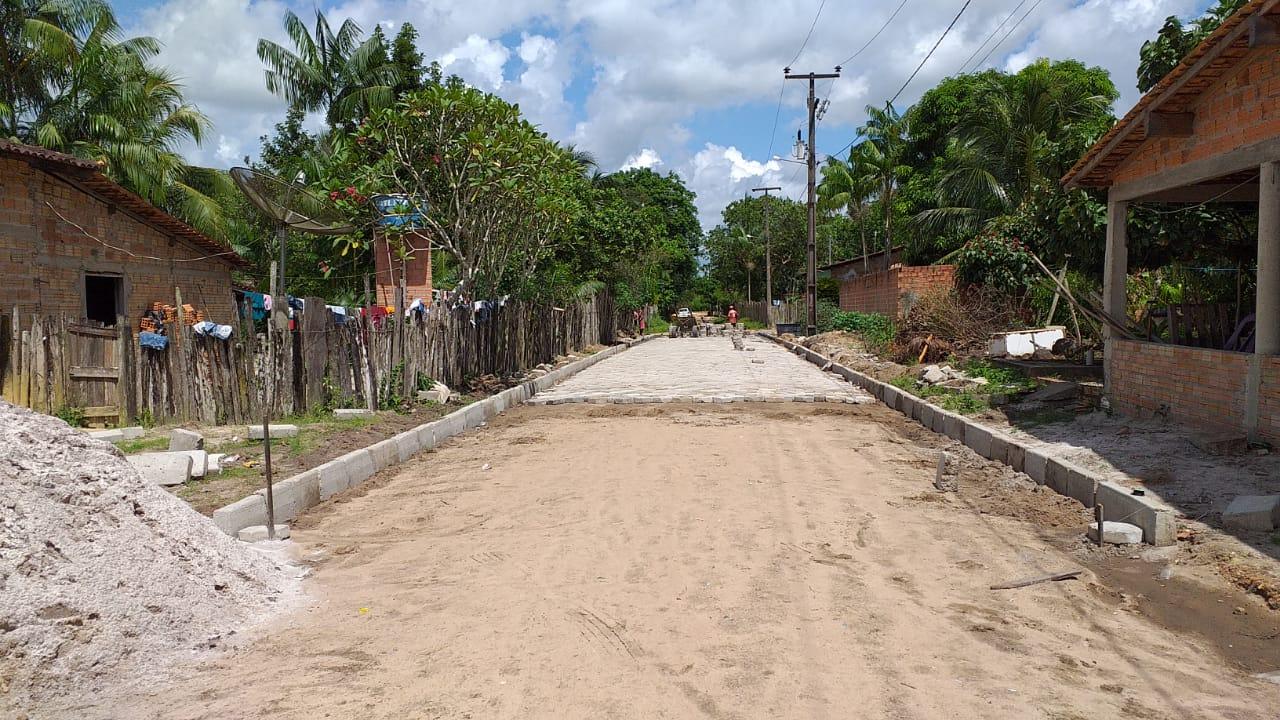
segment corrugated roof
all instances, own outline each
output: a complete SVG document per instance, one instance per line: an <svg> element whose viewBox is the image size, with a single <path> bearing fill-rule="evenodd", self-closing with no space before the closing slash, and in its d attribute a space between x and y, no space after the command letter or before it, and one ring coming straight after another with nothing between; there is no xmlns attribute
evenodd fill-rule
<svg viewBox="0 0 1280 720"><path fill-rule="evenodd" d="M62 177L83 191L109 204L129 212L141 221L168 236L183 240L235 267L247 268L251 264L227 245L202 233L106 177L97 163L43 148L0 140L0 155L26 160L43 171Z"/></svg>
<svg viewBox="0 0 1280 720"><path fill-rule="evenodd" d="M1145 116L1157 108L1162 111L1177 112L1185 111L1219 78L1234 67L1250 51L1247 21L1253 16L1276 14L1280 0L1252 0L1225 21L1198 45L1168 74L1141 98L1135 106L1090 148L1060 181L1068 187L1082 186L1105 187L1110 186L1113 172L1147 139Z"/></svg>

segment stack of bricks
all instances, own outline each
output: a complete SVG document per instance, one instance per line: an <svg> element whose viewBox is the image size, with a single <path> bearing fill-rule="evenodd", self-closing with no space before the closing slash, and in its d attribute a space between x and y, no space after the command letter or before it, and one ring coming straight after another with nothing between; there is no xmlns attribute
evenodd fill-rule
<svg viewBox="0 0 1280 720"><path fill-rule="evenodd" d="M1107 364L1110 381L1110 398L1113 409L1124 415L1141 418L1163 417L1198 427L1244 430L1247 380L1250 354L1140 341L1114 340ZM1264 358L1259 408L1259 435L1272 442L1280 442L1280 357Z"/></svg>

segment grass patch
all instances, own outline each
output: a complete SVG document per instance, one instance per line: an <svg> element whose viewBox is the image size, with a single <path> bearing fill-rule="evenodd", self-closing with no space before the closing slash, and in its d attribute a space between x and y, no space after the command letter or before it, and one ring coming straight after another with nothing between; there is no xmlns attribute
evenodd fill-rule
<svg viewBox="0 0 1280 720"><path fill-rule="evenodd" d="M972 359L962 370L971 377L980 377L986 379L988 383L985 389L988 393L1018 394L1036 389L1037 383L1020 371L996 366L983 359Z"/></svg>
<svg viewBox="0 0 1280 720"><path fill-rule="evenodd" d="M838 330L858 334L871 352L882 355L888 351L896 336L897 330L893 320L888 316L877 313L846 312L838 311L831 314L829 327L819 328L820 332L831 330Z"/></svg>
<svg viewBox="0 0 1280 720"><path fill-rule="evenodd" d="M915 378L908 374L891 380L890 384L923 399L927 399L950 412L966 415L976 414L991 408L988 395L966 390L962 391L930 385L920 385Z"/></svg>
<svg viewBox="0 0 1280 720"><path fill-rule="evenodd" d="M669 321L660 317L654 316L648 320L645 332L647 334L667 334L670 327Z"/></svg>
<svg viewBox="0 0 1280 720"><path fill-rule="evenodd" d="M149 451L162 450L168 450L169 440L167 437L161 436L159 437L146 437L121 441L115 444L120 451L127 455Z"/></svg>

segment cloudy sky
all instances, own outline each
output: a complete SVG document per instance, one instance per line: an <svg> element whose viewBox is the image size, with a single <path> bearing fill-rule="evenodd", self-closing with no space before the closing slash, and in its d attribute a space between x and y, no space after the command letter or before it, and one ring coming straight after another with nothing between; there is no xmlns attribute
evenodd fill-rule
<svg viewBox="0 0 1280 720"><path fill-rule="evenodd" d="M797 129L804 123L804 82L782 80L782 68L789 64L798 72L825 72L844 61L843 77L819 84L819 95L831 101L818 132L819 153L837 152L853 138L867 103L879 104L896 94L965 2L959 0L859 0L348 0L333 2L319 2L335 27L348 16L368 30L381 23L389 37L406 20L419 29L421 50L469 83L515 102L553 137L594 152L604 171L640 165L679 173L696 193L703 227L713 227L723 206L756 185L781 185L792 198L803 195L803 166L772 158L789 158ZM268 0L113 0L122 22L132 33L156 36L166 45L160 60L185 78L187 94L215 122L214 138L189 153L193 162L228 167L258 152L258 138L283 117L283 102L266 91L255 47L259 36L285 42L280 20L288 6L307 19L316 5ZM1209 0L974 0L897 103L903 109L942 77L981 66L1015 70L1039 57L1074 58L1109 69L1122 94L1116 110L1121 114L1137 100L1134 77L1140 43L1153 35L1168 15L1190 16L1203 11ZM900 12L861 54L847 62L899 8Z"/></svg>

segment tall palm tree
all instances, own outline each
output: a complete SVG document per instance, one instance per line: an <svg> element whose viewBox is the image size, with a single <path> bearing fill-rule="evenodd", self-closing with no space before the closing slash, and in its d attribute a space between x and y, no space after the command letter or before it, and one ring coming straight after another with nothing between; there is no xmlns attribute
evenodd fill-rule
<svg viewBox="0 0 1280 720"><path fill-rule="evenodd" d="M323 111L330 126L352 123L372 110L390 105L395 100L395 88L400 79L400 71L389 61L387 47L379 33L361 41L362 30L352 19L345 20L335 34L323 12L316 9L314 31L309 30L299 17L291 11L285 12L284 27L295 49L291 50L269 40L259 39L257 55L267 67L265 77L268 90L282 96L293 106L306 111Z"/></svg>
<svg viewBox="0 0 1280 720"><path fill-rule="evenodd" d="M837 158L832 158L822 167L822 178L817 188L819 208L827 212L834 212L844 208L851 220L855 221L859 227L864 263L864 273L868 271L868 257L869 252L865 222L876 185L873 178L856 166L857 150L850 152L848 163Z"/></svg>
<svg viewBox="0 0 1280 720"><path fill-rule="evenodd" d="M865 139L851 151L851 165L860 176L875 183L877 199L881 206L883 213L886 265L887 269L893 245L893 224L894 204L898 188L911 169L904 161L907 148L908 121L899 114L891 104L886 103L883 109L873 106L866 107L868 121L859 128L859 135Z"/></svg>

